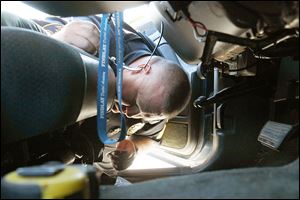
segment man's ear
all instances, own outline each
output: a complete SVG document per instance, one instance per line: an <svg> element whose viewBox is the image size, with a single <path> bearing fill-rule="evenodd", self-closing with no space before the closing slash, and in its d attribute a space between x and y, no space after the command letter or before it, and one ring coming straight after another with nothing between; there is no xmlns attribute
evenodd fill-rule
<svg viewBox="0 0 300 200"><path fill-rule="evenodd" d="M149 74L151 69L151 65L149 64L146 65L144 64L138 66L142 68L141 72L142 71L143 71L147 74Z"/></svg>
<svg viewBox="0 0 300 200"><path fill-rule="evenodd" d="M135 71L130 71L132 75L133 74L142 74L143 72L143 70L137 70Z"/></svg>
<svg viewBox="0 0 300 200"><path fill-rule="evenodd" d="M137 68L140 68L140 70L132 70L124 68L126 69L124 70L126 70L130 73L128 74L147 74L145 75L152 73L150 72L152 68L150 64L147 64L147 66L144 64L139 65Z"/></svg>
<svg viewBox="0 0 300 200"><path fill-rule="evenodd" d="M149 74L149 73L151 69L151 65L150 64L144 65L146 64L142 64L138 65L138 69L139 68L142 70L132 71L138 73L142 73Z"/></svg>

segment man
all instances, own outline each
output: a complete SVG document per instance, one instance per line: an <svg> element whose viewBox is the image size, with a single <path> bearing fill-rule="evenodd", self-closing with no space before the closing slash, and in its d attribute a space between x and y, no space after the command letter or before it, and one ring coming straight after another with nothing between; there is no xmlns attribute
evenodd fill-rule
<svg viewBox="0 0 300 200"><path fill-rule="evenodd" d="M165 127L166 121L180 113L188 103L191 94L189 81L187 75L178 65L159 56L153 56L148 66L137 71L132 71L124 68L123 77L122 111L130 121L131 125L128 130L132 135L118 144L116 150L110 154L114 168L118 170L122 170L128 168L131 164L137 152L144 152L148 150L160 140ZM54 20L54 31L49 29L53 24L45 24L44 27L48 31L48 35L58 40L69 43L86 51L91 54L98 55L99 43L100 43L99 24L100 18L96 16L79 18L65 25ZM124 30L124 61L127 66L135 68L145 65L149 60L152 50L146 45L144 40L137 34L129 30ZM110 24L111 26L110 56L115 56L115 33L113 19ZM118 103L115 99L115 104L111 111L119 114ZM2 11L1 13L1 26L2 24ZM33 29L39 31L40 27ZM133 128L137 123L139 127Z"/></svg>
<svg viewBox="0 0 300 200"><path fill-rule="evenodd" d="M169 119L179 114L188 102L189 95L189 84L187 79L184 75L179 67L175 64L160 57L156 56L150 62L151 68L148 74L145 70L136 73L131 71L124 70L124 82L123 80L124 91L123 95L124 107L123 111L128 118L141 119L147 122L150 122ZM145 133L135 134L128 139L135 144L131 144L127 141L122 142L118 145L117 150L112 156L112 160L115 168L120 169L127 168L127 166L122 167L118 166L118 157L126 156L129 158L135 154L134 150L137 149L138 151L145 152L145 150L149 150L150 147L156 143L152 140L157 140L162 139L158 132L150 137L144 137ZM136 60L130 65L137 66L147 62L148 56L144 56ZM122 154L118 151L128 152ZM163 73L164 78L161 77Z"/></svg>

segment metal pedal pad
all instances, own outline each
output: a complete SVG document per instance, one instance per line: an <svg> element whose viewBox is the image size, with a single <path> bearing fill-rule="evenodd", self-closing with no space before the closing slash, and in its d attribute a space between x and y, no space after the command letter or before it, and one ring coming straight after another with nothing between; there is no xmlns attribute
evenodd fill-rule
<svg viewBox="0 0 300 200"><path fill-rule="evenodd" d="M268 121L264 126L261 131L258 137L258 141L262 143L263 145L273 149L279 150L278 149L286 137L291 131L293 128L293 126L288 124L280 123L272 121Z"/></svg>

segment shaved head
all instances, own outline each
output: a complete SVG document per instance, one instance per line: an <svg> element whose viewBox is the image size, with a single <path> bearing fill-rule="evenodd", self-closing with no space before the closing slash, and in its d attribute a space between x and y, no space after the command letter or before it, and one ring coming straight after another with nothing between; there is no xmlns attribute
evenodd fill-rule
<svg viewBox="0 0 300 200"><path fill-rule="evenodd" d="M179 114L185 107L189 101L191 92L189 80L187 75L180 66L172 62L160 57L154 57L151 66L151 73L149 76L145 76L144 82L138 92L137 99L136 98L137 103L144 112L161 114L170 118L171 118Z"/></svg>
<svg viewBox="0 0 300 200"><path fill-rule="evenodd" d="M178 65L161 57L154 56L149 63L151 67L148 70L132 71L125 69L123 72L123 100L124 112L128 118L142 118L146 121L168 119L178 115L186 106L190 100L191 90L189 79L184 70ZM149 57L142 57L131 64L130 66L133 67L139 66L146 63Z"/></svg>

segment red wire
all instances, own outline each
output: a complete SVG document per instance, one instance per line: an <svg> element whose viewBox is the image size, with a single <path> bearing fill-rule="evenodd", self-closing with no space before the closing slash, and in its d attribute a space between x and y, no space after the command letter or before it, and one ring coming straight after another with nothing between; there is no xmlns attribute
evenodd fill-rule
<svg viewBox="0 0 300 200"><path fill-rule="evenodd" d="M207 29L205 25L201 23L196 23L193 25L203 29L207 31Z"/></svg>
<svg viewBox="0 0 300 200"><path fill-rule="evenodd" d="M199 33L197 29L198 28L199 28L203 29L206 33L208 30L205 25L200 22L196 21L195 21L190 17L188 17L188 19L194 28L196 32L199 36L204 36L200 34Z"/></svg>

